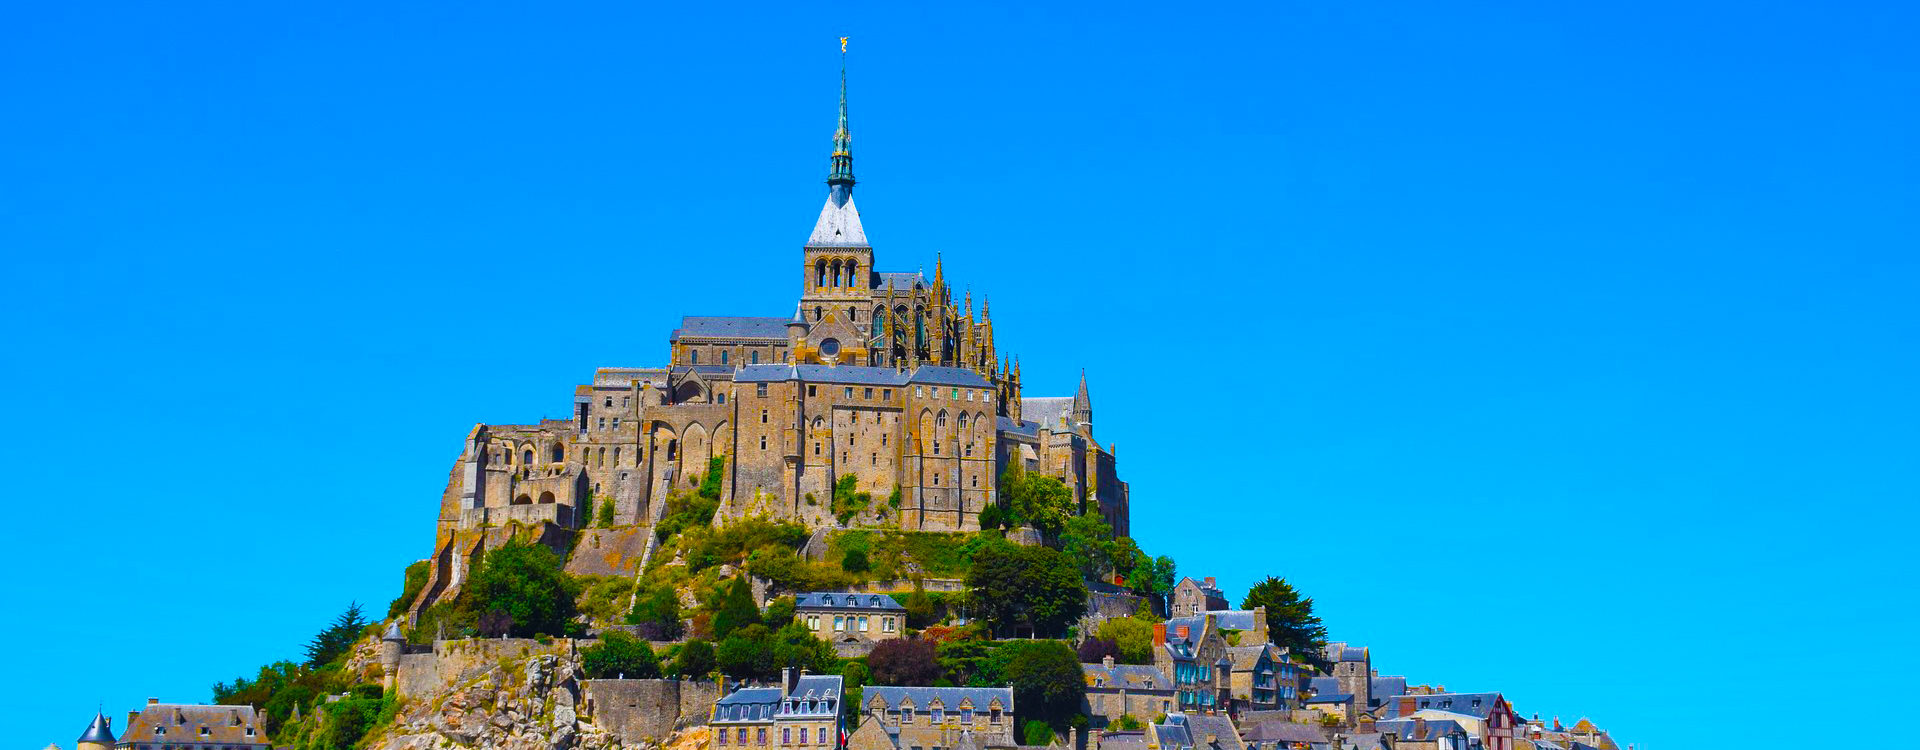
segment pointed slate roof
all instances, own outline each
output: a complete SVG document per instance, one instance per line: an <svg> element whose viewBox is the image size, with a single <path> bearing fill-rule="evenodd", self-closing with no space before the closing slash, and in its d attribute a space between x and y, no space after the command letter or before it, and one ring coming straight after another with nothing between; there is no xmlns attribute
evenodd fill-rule
<svg viewBox="0 0 1920 750"><path fill-rule="evenodd" d="M78 738L77 742L82 743L94 742L111 746L116 742L115 738L111 731L110 722L103 714L97 712L96 716L82 735Z"/></svg>
<svg viewBox="0 0 1920 750"><path fill-rule="evenodd" d="M871 247L864 232L854 200L849 195L844 204L837 204L833 197L828 196L815 226L806 244L807 247Z"/></svg>

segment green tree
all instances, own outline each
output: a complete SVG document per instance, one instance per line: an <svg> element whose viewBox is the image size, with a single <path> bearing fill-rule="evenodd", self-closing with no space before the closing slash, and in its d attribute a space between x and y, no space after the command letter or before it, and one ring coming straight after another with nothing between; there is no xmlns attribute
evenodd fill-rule
<svg viewBox="0 0 1920 750"><path fill-rule="evenodd" d="M1054 732L1044 721L1036 720L1030 720L1023 726L1023 741L1024 745L1041 747L1051 745L1055 738Z"/></svg>
<svg viewBox="0 0 1920 750"><path fill-rule="evenodd" d="M1030 640L1002 643L994 659L1001 663L1001 678L1014 689L1014 706L1022 719L1043 721L1057 729L1064 729L1077 713L1085 693L1084 675L1075 650L1062 641L1046 640Z"/></svg>
<svg viewBox="0 0 1920 750"><path fill-rule="evenodd" d="M660 677L660 667L658 658L648 643L620 630L609 630L602 633L598 644L581 650L582 669L590 679L624 678L631 679L646 679Z"/></svg>
<svg viewBox="0 0 1920 750"><path fill-rule="evenodd" d="M461 609L478 616L499 611L511 620L508 633L517 637L531 637L537 635L563 635L576 612L575 602L579 586L561 568L560 557L543 545L523 542L515 538L493 550L480 555L459 598Z"/></svg>
<svg viewBox="0 0 1920 750"><path fill-rule="evenodd" d="M966 578L977 612L989 622L997 636L1029 632L1042 636L1060 635L1085 612L1087 590L1075 565L1062 553L1046 547L1025 547L997 540L978 549Z"/></svg>
<svg viewBox="0 0 1920 750"><path fill-rule="evenodd" d="M711 673L716 665L714 647L706 640L694 639L682 644L671 671L680 676L690 678L699 678Z"/></svg>
<svg viewBox="0 0 1920 750"><path fill-rule="evenodd" d="M753 624L738 629L717 642L714 648L717 669L734 678L767 679L778 674L770 648L771 642L771 633L764 625Z"/></svg>
<svg viewBox="0 0 1920 750"><path fill-rule="evenodd" d="M1134 616L1122 618L1111 618L1101 623L1097 630L1097 637L1112 641L1117 649L1116 661L1128 664L1151 664L1153 660L1152 644L1154 620Z"/></svg>
<svg viewBox="0 0 1920 750"><path fill-rule="evenodd" d="M763 622L771 627L781 627L795 621L796 602L792 596L779 596L769 603L762 618Z"/></svg>
<svg viewBox="0 0 1920 750"><path fill-rule="evenodd" d="M1313 600L1309 597L1304 598L1285 579L1269 576L1249 589L1242 603L1242 610L1264 607L1270 641L1277 645L1289 648L1293 654L1303 656L1324 672L1330 667L1324 656L1327 632L1319 617L1313 613Z"/></svg>
<svg viewBox="0 0 1920 750"><path fill-rule="evenodd" d="M753 600L750 583L743 577L736 577L726 584L711 619L712 633L716 638L723 639L738 629L762 623L760 612Z"/></svg>
<svg viewBox="0 0 1920 750"><path fill-rule="evenodd" d="M348 608L310 641L305 650L307 658L306 663L309 668L321 668L344 656L365 629L367 622L362 615L362 610L358 602L350 602Z"/></svg>
<svg viewBox="0 0 1920 750"><path fill-rule="evenodd" d="M1059 479L1039 474L1027 474L1016 466L1011 466L1001 477L1000 494L1007 499L1006 516L1009 523L1032 525L1050 540L1062 531L1069 516L1073 515L1075 503L1071 492Z"/></svg>
<svg viewBox="0 0 1920 750"><path fill-rule="evenodd" d="M849 573L858 574L865 573L870 570L870 562L866 551L858 549L848 549L843 556L840 564L842 569Z"/></svg>

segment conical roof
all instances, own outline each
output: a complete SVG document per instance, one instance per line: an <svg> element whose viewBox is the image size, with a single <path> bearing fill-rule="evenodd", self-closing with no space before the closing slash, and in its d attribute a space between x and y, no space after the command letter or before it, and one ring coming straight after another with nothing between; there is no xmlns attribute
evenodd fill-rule
<svg viewBox="0 0 1920 750"><path fill-rule="evenodd" d="M78 738L77 743L101 743L111 746L116 742L110 727L110 721L102 713L98 713L85 732Z"/></svg>

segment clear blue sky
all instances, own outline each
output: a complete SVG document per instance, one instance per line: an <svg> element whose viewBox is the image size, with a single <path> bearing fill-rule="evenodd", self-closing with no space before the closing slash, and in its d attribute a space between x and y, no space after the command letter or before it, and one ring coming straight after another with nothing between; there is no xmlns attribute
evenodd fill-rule
<svg viewBox="0 0 1920 750"><path fill-rule="evenodd" d="M1021 356L1032 395L1066 395L1086 367L1102 439L1117 442L1142 544L1239 594L1262 574L1285 575L1313 596L1336 638L1372 645L1380 670L1467 691L1503 690L1523 713L1592 718L1645 749L1729 743L1713 727L1766 701L1893 695L1913 674L1920 378L1920 92L1913 6L1900 3L1279 3L1085 6L730 5L709 15L633 4L531 8L486 3L397 11L390 3L17 5L0 31L0 297L13 530L5 547L8 735L71 746L99 700L117 714L146 698L204 702L210 684L287 656L351 599L384 608L407 562L428 555L439 492L470 425L561 416L594 366L660 364L679 314L786 315L797 292L796 258L824 195L841 34L849 36L858 197L882 270L911 270L944 255L949 276L992 300L1003 349ZM1878 722L1912 709L1865 703Z"/></svg>

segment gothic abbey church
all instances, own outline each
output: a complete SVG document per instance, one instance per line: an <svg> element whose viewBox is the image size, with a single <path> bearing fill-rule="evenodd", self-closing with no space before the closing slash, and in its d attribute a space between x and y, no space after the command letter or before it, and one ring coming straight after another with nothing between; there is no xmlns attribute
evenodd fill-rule
<svg viewBox="0 0 1920 750"><path fill-rule="evenodd" d="M694 491L710 471L719 471L720 519L762 514L818 528L839 526L830 501L836 485L851 476L858 492L872 493L874 510L849 521L926 531L977 531L980 511L997 502L996 479L1010 467L1060 478L1089 511L1097 507L1119 535L1128 535L1128 486L1117 479L1113 449L1095 441L1085 377L1072 397L1024 398L1020 367L997 351L991 310L984 303L976 317L970 293L958 307L940 262L932 275L879 271L853 197L854 182L844 71L826 200L801 253L799 298L792 314L775 317L685 317L670 338L669 367L597 369L590 384L575 386L570 417L523 425L476 425L468 436L443 497L431 580L414 611L457 588L472 555L505 539L490 530L538 528L548 544L596 522L584 510L612 503L612 525L650 525L662 516L670 493Z"/></svg>

